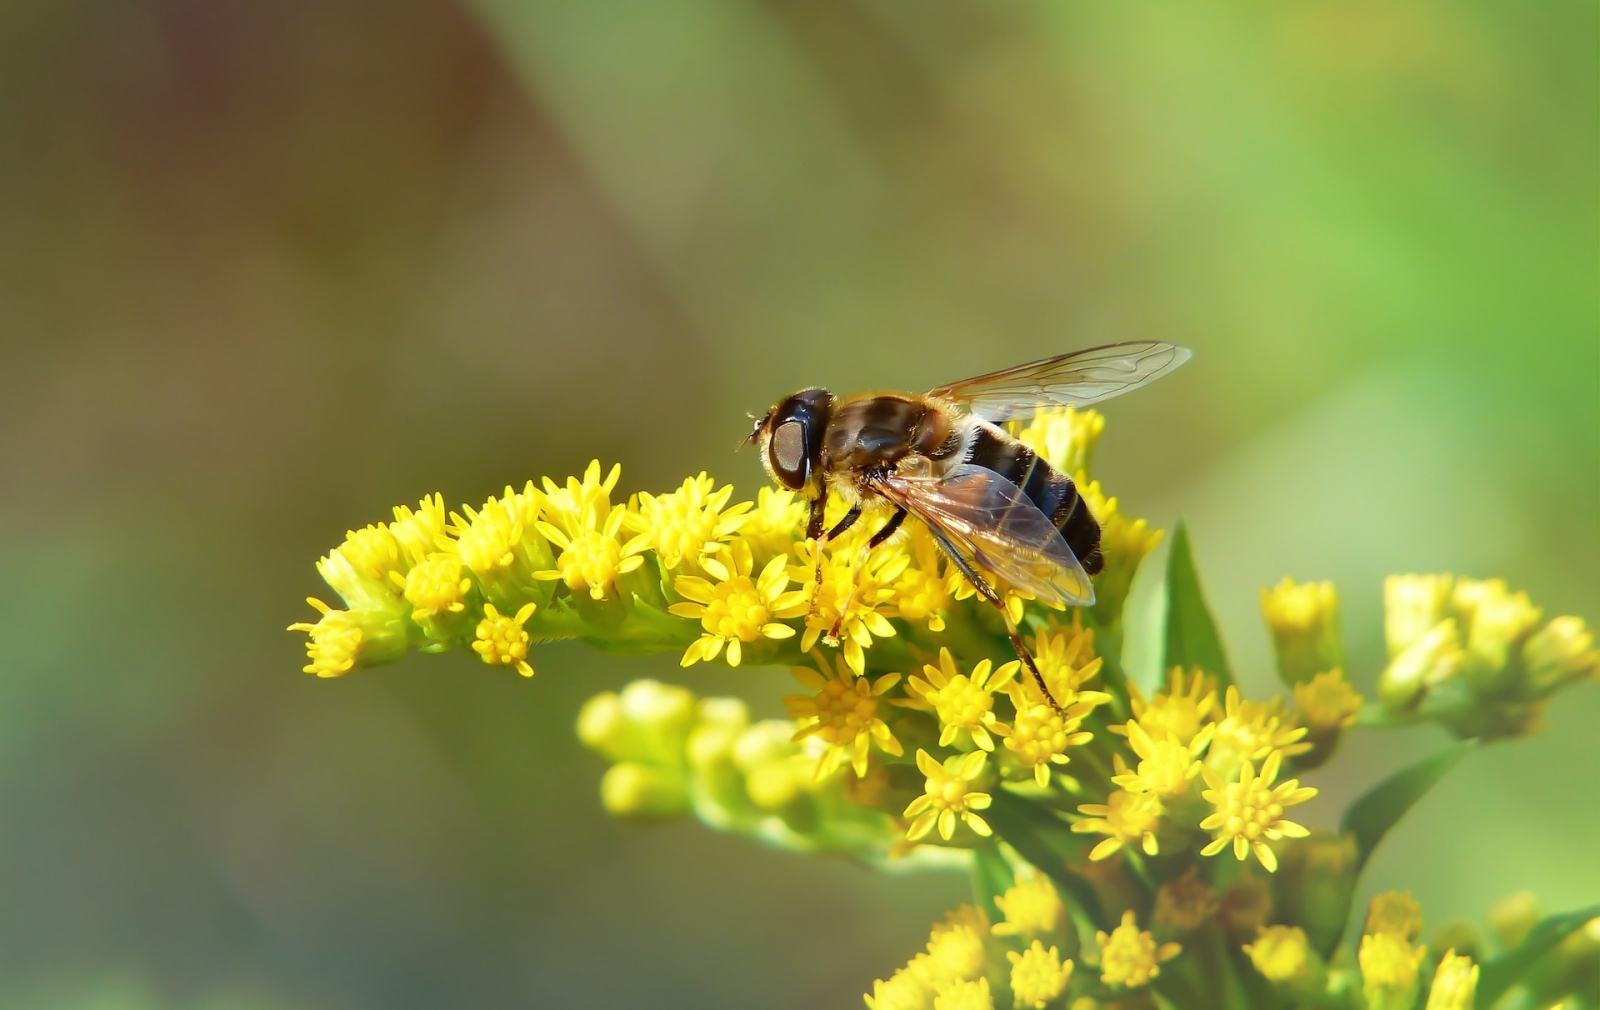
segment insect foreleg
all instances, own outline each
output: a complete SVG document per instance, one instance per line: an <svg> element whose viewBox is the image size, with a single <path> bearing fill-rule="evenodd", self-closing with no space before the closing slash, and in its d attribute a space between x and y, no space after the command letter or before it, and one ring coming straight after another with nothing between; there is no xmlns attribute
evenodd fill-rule
<svg viewBox="0 0 1600 1010"><path fill-rule="evenodd" d="M1019 659L1027 669L1052 709L1064 717L1066 712L1052 694L1013 621L1002 597L961 553L945 534L932 524L925 524L945 553L974 587L977 593L999 610L1004 621L1009 639Z"/></svg>
<svg viewBox="0 0 1600 1010"><path fill-rule="evenodd" d="M860 576L870 552L894 534L906 517L905 510L897 508L895 512L862 548L858 555L854 569L850 590L839 608L837 617L826 639L829 645L837 644L845 617L860 583ZM851 511L858 515L860 511L859 505Z"/></svg>

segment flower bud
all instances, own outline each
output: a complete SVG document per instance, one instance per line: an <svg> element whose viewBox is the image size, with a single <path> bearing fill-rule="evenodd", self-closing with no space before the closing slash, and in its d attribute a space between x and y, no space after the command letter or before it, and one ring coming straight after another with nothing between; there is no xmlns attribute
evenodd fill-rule
<svg viewBox="0 0 1600 1010"><path fill-rule="evenodd" d="M1526 672L1526 688L1523 695L1534 698L1544 698L1576 680L1600 676L1600 652L1594 648L1594 637L1580 617L1562 616L1552 620L1527 640L1522 649L1523 666Z"/></svg>
<svg viewBox="0 0 1600 1010"><path fill-rule="evenodd" d="M1241 875L1233 881L1222 895L1216 916L1217 924L1237 942L1241 943L1255 936L1259 928L1266 924L1272 915L1274 904L1272 888L1267 881L1242 868Z"/></svg>
<svg viewBox="0 0 1600 1010"><path fill-rule="evenodd" d="M1448 616L1452 579L1450 575L1410 575L1390 575L1385 581L1385 636L1390 658L1397 657L1434 629Z"/></svg>
<svg viewBox="0 0 1600 1010"><path fill-rule="evenodd" d="M1362 696L1356 693L1345 679L1341 669L1336 668L1316 675L1306 682L1294 685L1293 691L1301 721L1308 729L1306 740L1313 749L1295 760L1297 772L1318 767L1331 757L1344 730L1354 725L1363 701Z"/></svg>
<svg viewBox="0 0 1600 1010"><path fill-rule="evenodd" d="M1274 880L1279 920L1303 928L1313 949L1319 951L1330 951L1337 945L1344 928L1359 868L1357 848L1353 836L1317 831L1307 837L1288 841L1279 852L1280 865Z"/></svg>
<svg viewBox="0 0 1600 1010"><path fill-rule="evenodd" d="M675 764L683 762L686 737L696 717L696 697L689 689L648 679L631 682L620 692L619 701L625 718L640 729L647 756L659 762Z"/></svg>
<svg viewBox="0 0 1600 1010"><path fill-rule="evenodd" d="M1522 891L1509 896L1491 907L1487 916L1489 924L1499 938L1502 948L1509 949L1519 946L1543 916L1542 904L1532 891Z"/></svg>
<svg viewBox="0 0 1600 1010"><path fill-rule="evenodd" d="M1363 980L1363 990L1369 1010L1411 1010L1417 995L1419 980L1419 968L1427 947L1413 947L1399 935L1387 932L1365 934L1362 938L1358 958Z"/></svg>
<svg viewBox="0 0 1600 1010"><path fill-rule="evenodd" d="M1298 927L1275 925L1259 928L1255 941L1242 947L1257 971L1285 995L1311 998L1321 994L1326 984L1326 969L1322 957L1310 947L1305 932Z"/></svg>
<svg viewBox="0 0 1600 1010"><path fill-rule="evenodd" d="M664 820L687 812L689 796L682 772L678 769L624 760L608 769L601 781L601 800L606 810L615 817L639 820Z"/></svg>
<svg viewBox="0 0 1600 1010"><path fill-rule="evenodd" d="M1378 680L1378 697L1386 709L1394 710L1404 709L1413 706L1429 688L1442 683L1456 674L1461 667L1462 655L1455 620L1448 617L1396 654Z"/></svg>
<svg viewBox="0 0 1600 1010"><path fill-rule="evenodd" d="M384 530L368 526L364 531L352 531L343 545L318 561L317 570L328 586L334 590L351 610L389 610L398 613L409 610L390 579L390 574L399 571L399 550L392 537Z"/></svg>
<svg viewBox="0 0 1600 1010"><path fill-rule="evenodd" d="M1497 693L1508 686L1519 672L1509 661L1519 655L1522 647L1539 623L1542 611L1532 604L1526 593L1510 593L1498 579L1482 584L1486 589L1473 595L1462 673L1480 695ZM1466 584L1458 585L1458 597Z"/></svg>
<svg viewBox="0 0 1600 1010"><path fill-rule="evenodd" d="M697 807L702 817L721 828L749 809L749 799L745 789L744 774L733 762L732 753L736 741L748 726L748 711L743 701L735 698L707 698L700 701L698 722L690 732L685 747L693 779Z"/></svg>
<svg viewBox="0 0 1600 1010"><path fill-rule="evenodd" d="M1296 583L1286 578L1276 586L1260 590L1261 608L1273 635L1279 674L1284 683L1291 685L1303 684L1319 673L1344 666L1344 659L1337 629L1338 597L1332 582Z"/></svg>
<svg viewBox="0 0 1600 1010"><path fill-rule="evenodd" d="M1473 1010L1479 969L1469 957L1457 954L1449 949L1441 959L1437 967L1429 992L1426 1010Z"/></svg>
<svg viewBox="0 0 1600 1010"><path fill-rule="evenodd" d="M315 598L306 601L323 614L317 623L298 622L290 625L288 630L308 632L307 654L310 661L303 671L324 678L340 677L356 669L392 663L403 657L407 647L407 629L402 618L392 610L380 609L346 611L333 609Z"/></svg>
<svg viewBox="0 0 1600 1010"><path fill-rule="evenodd" d="M644 751L638 730L624 715L618 694L608 691L594 696L587 700L580 709L576 729L580 742L613 763L643 756Z"/></svg>

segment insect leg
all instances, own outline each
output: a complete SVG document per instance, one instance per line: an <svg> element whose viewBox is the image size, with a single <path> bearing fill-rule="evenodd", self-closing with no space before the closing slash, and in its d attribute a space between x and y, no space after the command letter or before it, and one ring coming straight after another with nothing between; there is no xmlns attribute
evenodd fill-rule
<svg viewBox="0 0 1600 1010"><path fill-rule="evenodd" d="M925 524L945 553L974 587L977 593L999 610L1005 623L1009 639L1018 657L1029 672L1050 706L1059 714L1065 716L1065 711L1050 691L1010 616L1002 597L961 553L945 534L932 524Z"/></svg>
<svg viewBox="0 0 1600 1010"><path fill-rule="evenodd" d="M859 575L871 550L879 546L896 532L907 516L905 510L897 508L895 512L862 548L858 555L854 571L858 577L853 579L850 591L839 609L839 614L827 636L827 641L830 645L838 643L845 614L847 613L859 584ZM851 511L859 514L859 506Z"/></svg>
<svg viewBox="0 0 1600 1010"><path fill-rule="evenodd" d="M828 531L826 539L831 540L840 536L854 525L862 513L862 507L858 501L832 529Z"/></svg>

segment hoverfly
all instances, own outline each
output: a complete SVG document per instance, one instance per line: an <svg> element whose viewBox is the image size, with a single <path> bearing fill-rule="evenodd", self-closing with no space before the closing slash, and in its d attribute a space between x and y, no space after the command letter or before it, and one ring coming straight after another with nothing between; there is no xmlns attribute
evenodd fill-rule
<svg viewBox="0 0 1600 1010"><path fill-rule="evenodd" d="M1175 370L1192 356L1188 348L1146 340L1090 348L941 386L922 394L867 393L838 397L821 388L804 389L783 399L756 422L747 442L759 446L763 465L777 485L801 494L811 502L807 536L817 542L819 574L822 548L866 516L889 515L863 548L863 557L894 535L909 514L922 522L951 561L984 599L1001 610L1014 649L1051 705L1059 709L990 577L1056 607L1092 605L1095 597L1091 576L1101 571L1100 528L1071 479L998 426L1045 406L1086 406L1143 386ZM849 504L848 512L830 529L824 530L824 512L830 492Z"/></svg>

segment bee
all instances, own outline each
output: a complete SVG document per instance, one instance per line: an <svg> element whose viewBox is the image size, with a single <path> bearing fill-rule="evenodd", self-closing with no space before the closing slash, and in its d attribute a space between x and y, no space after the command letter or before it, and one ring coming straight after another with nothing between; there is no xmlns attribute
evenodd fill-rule
<svg viewBox="0 0 1600 1010"><path fill-rule="evenodd" d="M807 388L786 397L756 421L747 442L759 447L762 464L775 483L810 500L807 538L816 541L819 578L823 546L864 519L887 515L862 549L860 561L895 534L909 515L924 524L941 550L983 598L1001 611L1012 647L1052 707L1060 711L1007 609L996 581L1056 607L1093 605L1095 594L1091 577L1101 571L1100 528L1072 480L999 426L1046 406L1086 406L1136 389L1172 372L1192 356L1188 348L1160 342L1127 342L1077 351L937 387L923 394L876 392L839 397L821 388ZM825 529L824 514L830 494L849 504L848 512L831 528ZM836 643L840 625L836 623L828 640Z"/></svg>

